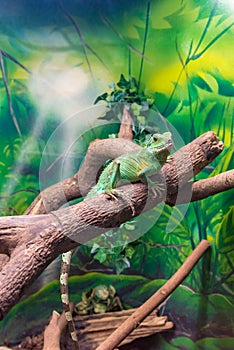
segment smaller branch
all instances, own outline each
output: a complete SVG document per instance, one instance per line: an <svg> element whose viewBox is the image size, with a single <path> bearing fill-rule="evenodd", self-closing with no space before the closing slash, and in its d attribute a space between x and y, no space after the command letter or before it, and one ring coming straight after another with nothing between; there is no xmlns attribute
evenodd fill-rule
<svg viewBox="0 0 234 350"><path fill-rule="evenodd" d="M61 323L60 321L62 317L60 314L55 311L53 311L51 320L50 320L49 324L45 330L44 335L44 345L43 350L49 350L51 349L56 350L60 350L60 343L61 327Z"/></svg>
<svg viewBox="0 0 234 350"><path fill-rule="evenodd" d="M188 275L198 261L210 246L210 243L206 240L202 240L198 246L194 250L185 261L183 264L171 278L152 296L131 315L117 330L113 332L111 336L106 339L96 350L112 350L121 343L121 341L137 327L138 327L141 322L159 305L175 290Z"/></svg>
<svg viewBox="0 0 234 350"><path fill-rule="evenodd" d="M213 177L202 180L197 181L193 183L192 189L193 191L191 201L197 201L214 195L231 189L234 188L234 170L230 170L223 173L217 175Z"/></svg>
<svg viewBox="0 0 234 350"><path fill-rule="evenodd" d="M133 119L129 111L125 105L123 108L123 112L122 119L118 135L118 138L123 138L132 141L133 137L132 126Z"/></svg>
<svg viewBox="0 0 234 350"><path fill-rule="evenodd" d="M168 197L166 203L173 207L176 204L182 204L187 203L190 201L192 202L204 199L208 197L234 188L234 169L219 174L215 176L209 178L187 183L181 188L180 193L180 197L177 197L177 194L174 194Z"/></svg>

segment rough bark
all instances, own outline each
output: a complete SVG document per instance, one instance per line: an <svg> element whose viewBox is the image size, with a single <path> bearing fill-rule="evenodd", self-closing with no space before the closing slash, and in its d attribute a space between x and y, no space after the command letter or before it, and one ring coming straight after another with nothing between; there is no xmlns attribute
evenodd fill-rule
<svg viewBox="0 0 234 350"><path fill-rule="evenodd" d="M0 217L0 252L9 255L10 259L0 272L0 319L4 316L19 299L28 285L32 283L50 262L63 252L70 250L94 237L110 228L115 227L146 210L150 209L163 200L172 205L177 192L183 185L216 157L223 150L223 145L213 132L207 132L176 152L168 163L163 166L161 175L166 179L167 192L161 197L153 197L145 184L140 183L124 186L124 191L117 199L103 194L72 206L60 209L44 215L5 217ZM80 185L85 178L85 192L90 184L90 164L92 169L93 159L97 165L96 156L103 161L108 150L108 156L118 156L120 152L124 153L133 147L140 147L127 140L98 140L91 145L81 170L75 176L83 180L69 187L70 179L66 180L67 191L64 197L64 191L54 192L54 186L46 191L46 197L43 192L29 209L28 214L42 213L52 209L54 210L66 200L80 193ZM231 189L234 185L229 183Z"/></svg>

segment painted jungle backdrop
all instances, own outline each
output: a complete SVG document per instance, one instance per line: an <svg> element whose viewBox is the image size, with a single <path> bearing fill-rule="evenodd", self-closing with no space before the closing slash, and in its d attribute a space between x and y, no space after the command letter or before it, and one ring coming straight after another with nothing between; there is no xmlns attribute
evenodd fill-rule
<svg viewBox="0 0 234 350"><path fill-rule="evenodd" d="M134 95L136 123L134 133L138 138L147 130L154 130L159 127L158 120L169 125L173 128L178 147L189 142L206 131L213 130L225 144L225 149L219 157L199 174L199 178L210 176L233 168L234 80L234 0L169 0L161 1L85 0L0 1L0 215L19 215L23 213L38 193L46 187L71 175L78 170L90 142L96 138L116 137L119 125L119 115L113 104ZM144 215L143 222L151 222L141 235L133 221L120 228L134 238L126 242L102 244L98 240L92 245L83 246L74 253L71 270L70 287L71 299L78 303L81 299L82 292L99 285L113 285L125 308L139 306L175 272L201 239L209 239L213 248L159 310L176 324L172 331L146 339L144 347L148 349L233 349L233 331L234 209L233 190L187 205L179 205L172 209L167 206L159 206ZM27 292L22 301L16 305L0 324L0 343L15 343L46 325L53 309L62 311L59 287L59 259L51 265ZM112 113L105 113L102 109L114 107ZM61 156L69 148L65 158Z"/></svg>

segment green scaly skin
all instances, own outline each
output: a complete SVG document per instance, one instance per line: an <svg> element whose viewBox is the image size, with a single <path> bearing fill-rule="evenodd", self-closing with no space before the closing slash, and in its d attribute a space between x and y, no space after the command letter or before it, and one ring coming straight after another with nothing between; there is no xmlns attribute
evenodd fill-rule
<svg viewBox="0 0 234 350"><path fill-rule="evenodd" d="M171 132L166 132L162 134L154 134L150 139L146 147L139 150L130 152L120 156L117 158L106 167L101 174L97 184L92 188L85 198L86 199L94 197L96 195L103 193L110 194L115 192L113 190L119 181L124 180L133 183L139 181L147 183L152 187L156 189L158 188L158 184L151 181L148 177L149 176L157 174L160 170L162 166L166 161L172 147Z"/></svg>
<svg viewBox="0 0 234 350"><path fill-rule="evenodd" d="M115 197L115 193L117 192L116 187L119 181L124 180L133 183L139 181L147 183L154 188L157 193L160 189L160 185L151 181L148 177L157 174L160 170L162 166L166 161L172 147L171 132L164 132L166 133L152 135L146 147L139 150L130 152L120 156L113 161L105 168L101 174L97 184L91 189L85 198L86 199L92 198L96 195L104 193ZM68 277L70 265L71 251L62 254L62 265L60 278L61 292L61 296L65 313L69 328L69 331L75 344L76 349L79 349L79 346L71 313L69 309L68 284Z"/></svg>

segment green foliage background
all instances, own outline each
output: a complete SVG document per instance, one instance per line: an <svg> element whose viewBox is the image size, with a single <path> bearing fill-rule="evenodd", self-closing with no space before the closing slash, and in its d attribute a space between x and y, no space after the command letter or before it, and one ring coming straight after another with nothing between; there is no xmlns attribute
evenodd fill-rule
<svg viewBox="0 0 234 350"><path fill-rule="evenodd" d="M108 86L112 81L117 82L121 74L129 78L135 76L138 90L154 100L158 109L169 123L173 125L186 143L208 130L214 130L226 146L224 151L213 163L202 171L197 178L205 178L233 168L234 72L234 52L232 46L234 35L234 8L231 1L172 0L160 1L66 1L19 2L1 0L0 91L0 203L1 215L21 215L42 188L39 176L42 155L48 164L53 164L51 183L58 177L60 151L66 143L66 133L43 153L56 128L73 113L93 104L97 96L108 90ZM172 303L166 303L165 311L178 325L170 339L156 338L152 342L162 349L181 348L192 349L192 342L200 342L196 348L203 349L221 348L217 338L226 337L227 345L232 337L230 311L233 304L233 271L234 267L233 250L234 211L232 190L190 205L185 215L178 205L171 219L179 222L172 233L167 234L166 227L172 210L165 206L155 225L142 237L128 246L121 248L119 254L123 256L118 262L112 254L105 253L102 264L95 263L88 247L83 247L76 255L72 267L73 273L83 274L95 269L103 272L107 270L112 276L99 275L100 280L110 284L122 278L125 289L118 288L123 299L127 290L140 278L144 279L143 288L128 293L133 298L125 304L135 307L134 300L142 301L158 288L160 283L171 276L201 239L208 239L212 244L212 250L195 268L184 282L186 296L178 289ZM29 324L34 324L36 318L45 323L52 307L51 300L59 295L59 287L52 281L54 288L48 287L47 297L38 294L28 303L47 303L48 312L42 315L29 309L25 317ZM96 137L103 137L116 132L116 127L107 130L104 125L94 131L87 132L74 163L69 166L70 175L77 170L90 141ZM18 330L12 335L12 320L24 311L24 304L19 304L0 325L2 332L1 342L17 339L22 332ZM195 309L194 292L202 306L203 312L194 319L188 317L188 308ZM88 120L80 117L77 121L77 133ZM147 214L149 218L158 214L159 206ZM88 286L96 285L97 276L89 279ZM127 277L114 274L120 270ZM215 305L216 313L210 310ZM207 329L212 322L211 332ZM206 342L207 337L213 338Z"/></svg>

